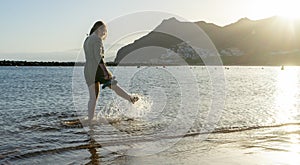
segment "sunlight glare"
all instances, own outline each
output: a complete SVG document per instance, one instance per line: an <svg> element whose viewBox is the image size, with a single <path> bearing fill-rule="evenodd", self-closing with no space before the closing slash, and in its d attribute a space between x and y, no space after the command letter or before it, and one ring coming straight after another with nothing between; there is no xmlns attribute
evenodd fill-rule
<svg viewBox="0 0 300 165"><path fill-rule="evenodd" d="M297 104L297 100L296 98L298 94L298 88L297 84L299 80L298 79L298 72L297 68L293 67L285 67L287 68L283 71L279 70L277 83L277 96L275 101L277 114L276 119L276 120L281 123L290 122L296 114L297 112L297 107L296 109Z"/></svg>
<svg viewBox="0 0 300 165"><path fill-rule="evenodd" d="M300 17L299 9L298 8L299 4L298 0L280 0L278 1L272 1L271 4L274 3L274 7L272 4L272 6L275 10L275 14L281 17L291 20L299 19Z"/></svg>
<svg viewBox="0 0 300 165"><path fill-rule="evenodd" d="M291 20L300 19L300 13L298 8L299 4L298 0L275 0L277 1L271 0L263 0L265 1L257 0L253 0L251 4L249 4L251 9L249 15L253 16L251 17L259 18L259 19L267 17L276 16L289 20Z"/></svg>

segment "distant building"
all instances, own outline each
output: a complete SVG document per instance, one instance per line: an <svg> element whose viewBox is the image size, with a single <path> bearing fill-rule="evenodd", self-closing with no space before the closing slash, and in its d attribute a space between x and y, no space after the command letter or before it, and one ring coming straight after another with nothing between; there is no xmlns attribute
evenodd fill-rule
<svg viewBox="0 0 300 165"><path fill-rule="evenodd" d="M220 55L223 56L241 56L245 54L243 51L238 48L233 48L235 47L231 48L227 48L220 51Z"/></svg>

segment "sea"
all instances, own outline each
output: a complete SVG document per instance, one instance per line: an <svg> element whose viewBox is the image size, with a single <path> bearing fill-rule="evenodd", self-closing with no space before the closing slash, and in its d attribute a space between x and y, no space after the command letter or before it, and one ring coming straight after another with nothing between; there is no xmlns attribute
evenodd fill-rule
<svg viewBox="0 0 300 165"><path fill-rule="evenodd" d="M121 66L109 68L116 77L119 86L132 95L139 96L139 101L133 104L121 98L108 88L101 88L95 112L95 117L91 123L87 122L87 107L89 99L88 88L84 80L83 67L0 66L0 164L130 164L242 164L300 164L300 67L286 66L283 70L278 66L170 66Z"/></svg>

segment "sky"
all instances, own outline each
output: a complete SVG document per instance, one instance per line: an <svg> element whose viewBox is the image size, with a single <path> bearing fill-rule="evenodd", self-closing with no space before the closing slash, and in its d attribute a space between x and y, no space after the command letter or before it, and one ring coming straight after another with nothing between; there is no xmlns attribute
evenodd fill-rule
<svg viewBox="0 0 300 165"><path fill-rule="evenodd" d="M0 60L55 61L75 61L77 56L82 50L82 44L93 23L98 20L102 20L108 24L126 15L141 12L158 12L169 13L180 17L190 21L204 21L223 26L227 25L245 17L254 20L270 17L276 15L280 15L293 16L293 12L297 12L296 5L297 1L289 0L278 0L274 2L274 0L153 0L149 1L143 0L84 0L0 0ZM135 22L141 24L147 24L147 20L142 19ZM153 28L160 23L157 21L157 24L153 23ZM119 29L126 28L126 23Z"/></svg>

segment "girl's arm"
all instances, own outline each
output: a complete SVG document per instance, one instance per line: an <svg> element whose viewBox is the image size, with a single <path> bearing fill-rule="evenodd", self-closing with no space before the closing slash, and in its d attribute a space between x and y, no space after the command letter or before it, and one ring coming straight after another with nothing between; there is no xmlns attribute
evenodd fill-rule
<svg viewBox="0 0 300 165"><path fill-rule="evenodd" d="M94 55L95 59L98 63L100 67L103 71L105 79L111 79L112 77L112 75L106 67L105 63L104 65L104 61L102 57L103 48L102 43L100 40L98 41L94 44Z"/></svg>
<svg viewBox="0 0 300 165"><path fill-rule="evenodd" d="M109 71L104 63L100 63L99 65L102 70L103 70L104 74L104 79L106 79L107 80L112 78L112 75L110 71Z"/></svg>

